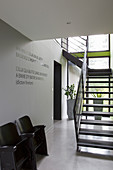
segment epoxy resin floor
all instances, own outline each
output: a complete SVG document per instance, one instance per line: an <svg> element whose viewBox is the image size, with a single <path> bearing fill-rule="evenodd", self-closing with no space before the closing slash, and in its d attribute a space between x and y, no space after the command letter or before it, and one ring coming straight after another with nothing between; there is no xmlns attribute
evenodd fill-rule
<svg viewBox="0 0 113 170"><path fill-rule="evenodd" d="M61 120L63 121L58 121L54 123L54 127L48 132L47 137L48 148L49 156L38 156L37 159L37 169L40 170L113 170L113 160L105 159L98 157L94 157L90 155L86 155L84 156L81 154L77 154L76 151L76 144L74 130L74 121L72 120Z"/></svg>

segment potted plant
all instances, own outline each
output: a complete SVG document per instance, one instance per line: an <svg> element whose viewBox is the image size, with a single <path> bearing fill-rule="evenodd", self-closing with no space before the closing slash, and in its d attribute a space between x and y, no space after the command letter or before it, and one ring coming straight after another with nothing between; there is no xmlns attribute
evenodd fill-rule
<svg viewBox="0 0 113 170"><path fill-rule="evenodd" d="M99 93L94 93L91 95L95 98L99 98L103 97L103 94ZM103 107L94 107L94 111L98 112L102 112L103 111ZM103 100L101 99L99 100L93 100L93 104L103 104ZM101 116L95 116L95 120L101 120ZM99 88L97 89L96 87L95 91L98 92L102 92L103 90Z"/></svg>
<svg viewBox="0 0 113 170"><path fill-rule="evenodd" d="M66 87L68 88L63 90L65 90L65 94L67 97L67 112L68 118L69 120L73 120L74 118L73 111L75 100L76 93L75 86L74 84L71 85Z"/></svg>

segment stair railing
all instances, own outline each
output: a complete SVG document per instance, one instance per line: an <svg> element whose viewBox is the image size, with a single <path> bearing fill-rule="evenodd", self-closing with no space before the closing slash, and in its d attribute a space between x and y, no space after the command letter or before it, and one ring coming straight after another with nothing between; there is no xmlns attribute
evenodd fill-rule
<svg viewBox="0 0 113 170"><path fill-rule="evenodd" d="M80 51L81 55L85 56L84 55L84 52L86 47L87 41L87 37L85 36L81 37L74 37L62 38L61 41L61 47L66 51L70 53L75 52L79 53Z"/></svg>
<svg viewBox="0 0 113 170"><path fill-rule="evenodd" d="M78 137L80 125L81 118L80 114L82 113L83 103L84 94L85 90L86 79L87 69L87 57L86 59L87 54L87 50L86 48L84 55L83 65L82 66L81 73L78 86L77 93L75 101L74 110L73 109L74 117L75 130L76 138L77 143L78 141Z"/></svg>

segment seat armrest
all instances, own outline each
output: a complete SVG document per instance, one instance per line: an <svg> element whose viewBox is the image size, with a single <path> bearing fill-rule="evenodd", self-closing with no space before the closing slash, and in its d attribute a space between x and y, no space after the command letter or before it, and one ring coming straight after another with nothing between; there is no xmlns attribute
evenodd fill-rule
<svg viewBox="0 0 113 170"><path fill-rule="evenodd" d="M34 129L39 129L47 127L44 125L36 125L38 126L34 126Z"/></svg>
<svg viewBox="0 0 113 170"><path fill-rule="evenodd" d="M36 126L35 128L35 126L33 127L34 133L37 133L40 129L40 128Z"/></svg>
<svg viewBox="0 0 113 170"><path fill-rule="evenodd" d="M9 151L16 151L16 146L0 146L0 151L8 152Z"/></svg>
<svg viewBox="0 0 113 170"><path fill-rule="evenodd" d="M23 133L21 134L22 138L26 137L31 138L29 137L34 137L35 133L35 132L30 133L26 132L28 133Z"/></svg>
<svg viewBox="0 0 113 170"><path fill-rule="evenodd" d="M21 141L20 141L16 144L16 148L17 147L27 141L28 139L26 136L22 137L21 135Z"/></svg>
<svg viewBox="0 0 113 170"><path fill-rule="evenodd" d="M13 145L9 146L5 145L6 146L0 146L0 151L16 151L17 147L19 146L28 140L28 138L25 138L25 137L20 140L22 141L19 141L16 145L12 146Z"/></svg>

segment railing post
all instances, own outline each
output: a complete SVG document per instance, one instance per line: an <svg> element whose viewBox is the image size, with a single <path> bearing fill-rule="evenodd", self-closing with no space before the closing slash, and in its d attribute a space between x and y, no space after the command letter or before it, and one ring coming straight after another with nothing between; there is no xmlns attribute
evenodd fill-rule
<svg viewBox="0 0 113 170"><path fill-rule="evenodd" d="M84 99L84 82L83 73L82 75L82 93Z"/></svg>

